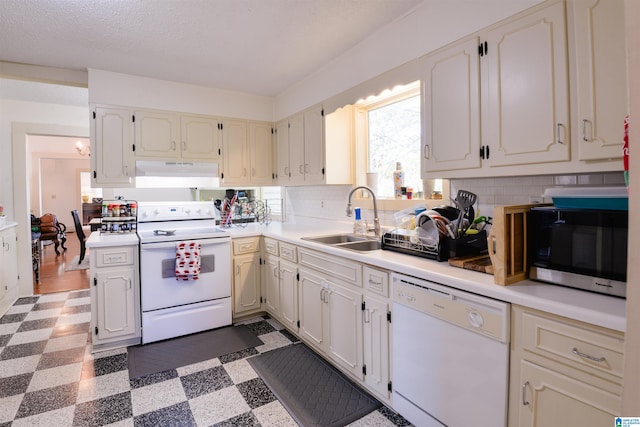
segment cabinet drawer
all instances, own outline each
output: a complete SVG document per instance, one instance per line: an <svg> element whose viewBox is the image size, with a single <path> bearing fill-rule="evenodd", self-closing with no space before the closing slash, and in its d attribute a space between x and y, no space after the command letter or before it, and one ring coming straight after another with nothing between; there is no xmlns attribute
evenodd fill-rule
<svg viewBox="0 0 640 427"><path fill-rule="evenodd" d="M605 373L621 378L623 374L623 351L624 343L623 334L568 319L556 319L541 313L522 310L520 314L522 318L522 345L524 349L556 360L574 367L594 374Z"/></svg>
<svg viewBox="0 0 640 427"><path fill-rule="evenodd" d="M297 263L297 253L296 246L285 243L280 242L280 257L287 260L292 262Z"/></svg>
<svg viewBox="0 0 640 427"><path fill-rule="evenodd" d="M96 253L96 267L103 267L125 265L130 265L134 264L134 251L138 248L134 246L124 246L122 247L117 247L102 249L93 249Z"/></svg>
<svg viewBox="0 0 640 427"><path fill-rule="evenodd" d="M251 237L249 238L243 238L233 239L232 244L233 242L233 251L234 255L244 254L251 253L259 251L260 237Z"/></svg>
<svg viewBox="0 0 640 427"><path fill-rule="evenodd" d="M385 297L388 297L389 293L389 272L380 270L364 265L363 268L363 286L368 290Z"/></svg>
<svg viewBox="0 0 640 427"><path fill-rule="evenodd" d="M279 242L276 240L269 238L266 237L263 239L264 243L264 249L266 253L271 254L275 256L279 256Z"/></svg>
<svg viewBox="0 0 640 427"><path fill-rule="evenodd" d="M362 268L359 263L350 261L345 259L301 248L299 248L298 253L299 261L299 265L309 267L328 275L340 279L345 282L362 288Z"/></svg>

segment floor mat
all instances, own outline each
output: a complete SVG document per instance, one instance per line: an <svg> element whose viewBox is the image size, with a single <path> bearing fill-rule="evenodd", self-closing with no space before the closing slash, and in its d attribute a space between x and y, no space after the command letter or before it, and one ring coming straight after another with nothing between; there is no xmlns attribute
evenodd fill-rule
<svg viewBox="0 0 640 427"><path fill-rule="evenodd" d="M243 325L225 327L149 344L128 347L128 358L129 378L131 379L195 363L264 344L249 328Z"/></svg>
<svg viewBox="0 0 640 427"><path fill-rule="evenodd" d="M319 426L343 426L380 407L380 403L357 387L341 373L303 344L296 344L248 358L248 362L273 392L295 420L304 427Z"/></svg>

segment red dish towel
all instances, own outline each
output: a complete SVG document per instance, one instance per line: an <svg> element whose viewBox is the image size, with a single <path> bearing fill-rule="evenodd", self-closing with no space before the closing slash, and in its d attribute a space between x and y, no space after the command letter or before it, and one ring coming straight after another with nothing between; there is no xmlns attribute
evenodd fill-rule
<svg viewBox="0 0 640 427"><path fill-rule="evenodd" d="M193 241L176 242L176 257L175 272L176 280L197 280L199 275L201 266L200 257L200 253L201 247L200 243Z"/></svg>

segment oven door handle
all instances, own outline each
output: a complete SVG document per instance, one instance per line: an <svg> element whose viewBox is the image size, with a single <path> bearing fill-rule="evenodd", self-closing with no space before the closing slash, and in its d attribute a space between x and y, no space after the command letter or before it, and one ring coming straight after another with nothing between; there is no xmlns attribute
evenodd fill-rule
<svg viewBox="0 0 640 427"><path fill-rule="evenodd" d="M177 241L171 241L169 242L143 243L140 244L140 250L142 251L156 249L160 249L175 248ZM230 237L226 237L222 238L202 239L193 240L201 244L202 247L207 246L230 243L231 239Z"/></svg>

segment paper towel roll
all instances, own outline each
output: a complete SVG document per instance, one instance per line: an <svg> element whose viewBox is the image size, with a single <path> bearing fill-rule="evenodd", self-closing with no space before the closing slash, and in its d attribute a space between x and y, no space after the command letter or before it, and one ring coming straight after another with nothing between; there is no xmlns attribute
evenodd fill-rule
<svg viewBox="0 0 640 427"><path fill-rule="evenodd" d="M378 173L376 172L368 172L370 173L366 173L366 185L370 188L377 194L378 177Z"/></svg>

